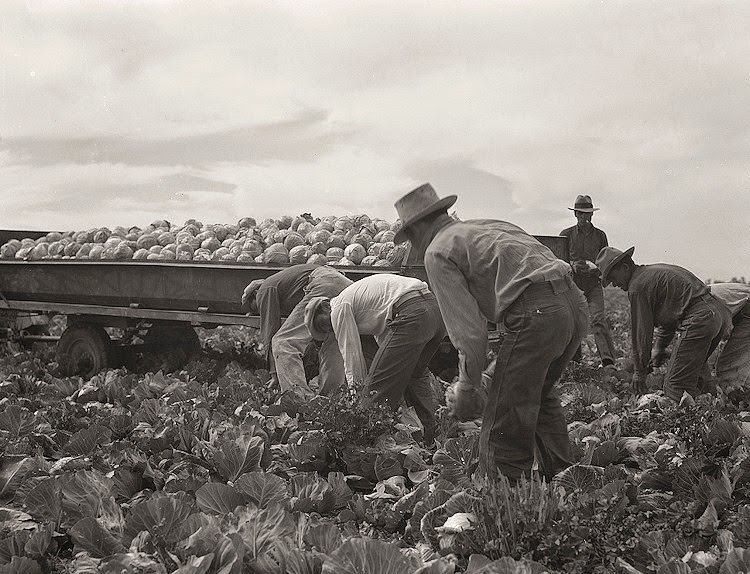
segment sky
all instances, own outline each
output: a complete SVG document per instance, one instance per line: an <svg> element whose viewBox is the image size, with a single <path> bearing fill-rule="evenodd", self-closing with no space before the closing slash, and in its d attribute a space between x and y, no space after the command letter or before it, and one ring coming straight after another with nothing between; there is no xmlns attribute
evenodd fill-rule
<svg viewBox="0 0 750 574"><path fill-rule="evenodd" d="M255 1L147 0L1 0L0 19L0 229L74 230L147 224L161 218L178 224L191 217L207 223L232 223L247 215L259 219L308 212L315 216L361 214L395 220L394 201L418 185L430 181L440 196L458 194L455 210L461 219L490 218L515 222L531 234L552 235L575 223L571 208L577 194L589 194L599 209L593 221L620 250L634 245L636 263L669 262L687 267L703 279L750 278L750 1L678 1L330 0Z"/></svg>

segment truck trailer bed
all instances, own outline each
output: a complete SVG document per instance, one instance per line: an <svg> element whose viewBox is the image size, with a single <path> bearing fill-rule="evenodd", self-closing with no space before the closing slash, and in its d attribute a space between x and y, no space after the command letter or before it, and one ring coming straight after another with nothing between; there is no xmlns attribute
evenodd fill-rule
<svg viewBox="0 0 750 574"><path fill-rule="evenodd" d="M253 280L265 278L291 265L274 265L250 263L180 261L55 259L33 260L0 259L0 307L22 311L56 312L61 314L92 315L185 321L194 323L239 324L254 324L241 310L240 298L245 286ZM340 266L336 268L354 281L376 273L395 273L427 280L425 268L419 261L413 262L407 252L407 264L397 267ZM535 236L560 258L567 259L567 238L556 236ZM0 230L0 236L19 236L25 233L41 234L43 232L16 232Z"/></svg>

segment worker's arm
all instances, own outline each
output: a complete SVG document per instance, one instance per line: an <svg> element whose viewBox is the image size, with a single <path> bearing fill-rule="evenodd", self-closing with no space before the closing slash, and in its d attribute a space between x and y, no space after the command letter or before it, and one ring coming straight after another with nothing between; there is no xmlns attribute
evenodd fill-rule
<svg viewBox="0 0 750 574"><path fill-rule="evenodd" d="M644 377L648 374L648 368L651 357L652 344L653 340L654 320L652 308L646 293L636 292L634 293L629 293L631 317L632 350L635 373Z"/></svg>
<svg viewBox="0 0 750 574"><path fill-rule="evenodd" d="M446 327L449 337L459 354L459 382L475 386L480 384L482 371L486 362L487 344L487 320L481 312L474 296L470 293L466 279L457 265L444 255L436 252L428 252L425 257L425 265L430 281L430 288L435 293Z"/></svg>
<svg viewBox="0 0 750 574"><path fill-rule="evenodd" d="M281 315L278 291L276 286L264 286L257 291L256 298L257 305L260 316L260 339L266 351L270 355L271 339L281 327Z"/></svg>
<svg viewBox="0 0 750 574"><path fill-rule="evenodd" d="M608 246L608 239L605 232L603 231L601 231L602 239L602 244L600 248L600 249Z"/></svg>
<svg viewBox="0 0 750 574"><path fill-rule="evenodd" d="M654 367L659 367L663 365L667 357L666 349L674 338L675 332L674 327L657 326L655 331L653 347L651 353L650 364Z"/></svg>
<svg viewBox="0 0 750 574"><path fill-rule="evenodd" d="M359 387L367 375L367 369L362 350L360 336L351 304L347 302L341 302L332 309L331 316L331 321L334 333L336 337L343 360L347 383Z"/></svg>

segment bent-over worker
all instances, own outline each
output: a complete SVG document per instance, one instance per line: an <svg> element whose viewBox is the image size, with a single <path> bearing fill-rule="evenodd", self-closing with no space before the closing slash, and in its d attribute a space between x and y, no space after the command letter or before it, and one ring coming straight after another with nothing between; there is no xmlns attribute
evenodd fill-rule
<svg viewBox="0 0 750 574"><path fill-rule="evenodd" d="M445 336L445 327L435 298L424 281L409 277L384 273L363 278L350 285L334 298L313 297L307 305L306 323L313 338L326 340L335 339L343 357L347 383L356 388L363 388L368 400L385 404L394 410L398 409L402 400L414 408L424 427L425 442L430 444L435 435L437 402L432 386L433 377L428 368L428 364ZM360 342L360 335L374 335L379 348L368 370Z"/></svg>
<svg viewBox="0 0 750 574"><path fill-rule="evenodd" d="M747 386L750 382L750 285L738 283L717 283L709 286L711 293L727 306L732 316L732 323L731 332L717 360L716 367L716 375L719 382L728 383L735 385Z"/></svg>
<svg viewBox="0 0 750 574"><path fill-rule="evenodd" d="M711 294L727 306L732 317L731 330L725 343L716 360L716 378L718 382L732 387L739 386L746 386L750 380L750 284L726 282L707 285ZM674 330L658 328L656 332L653 350L651 356L651 361L654 367L662 366L667 357L666 350L674 336ZM709 369L705 376L710 376Z"/></svg>
<svg viewBox="0 0 750 574"><path fill-rule="evenodd" d="M531 472L537 447L541 472L548 478L572 464L566 421L555 386L579 346L588 326L587 306L583 294L574 284L569 264L557 258L552 251L516 225L498 220L456 221L446 211L458 198L454 195L439 199L431 184L424 184L398 200L394 205L403 223L395 241L410 240L416 253L423 254L430 285L435 293L451 340L459 354L459 374L452 410L457 419L468 420L483 416L480 440L480 467L488 476L505 475L512 483ZM505 325L506 332L501 345L483 414L479 388L488 345L487 321Z"/></svg>
<svg viewBox="0 0 750 574"><path fill-rule="evenodd" d="M632 382L635 391L640 394L646 391L646 377L649 371L655 327L679 332L679 337L669 362L664 381L664 395L679 401L685 391L694 396L705 390L700 375L704 364L719 343L731 320L729 311L725 305L712 296L707 286L691 272L679 266L666 264L635 265L632 258L634 246L623 252L613 247L604 247L598 255L596 263L601 272L603 285L612 284L627 292L630 303L631 325L634 371Z"/></svg>
<svg viewBox="0 0 750 574"><path fill-rule="evenodd" d="M312 340L304 322L304 312L306 304L311 298L320 296L334 297L353 282L331 267L309 264L298 264L278 272L263 280L255 280L248 285L242 297L243 309L259 313L261 322L260 339L267 352L271 375L278 380L281 391L296 390L304 394L312 394L306 380L303 359L306 347ZM319 394L327 394L339 387L344 378L343 362L336 346L329 344L320 349Z"/></svg>

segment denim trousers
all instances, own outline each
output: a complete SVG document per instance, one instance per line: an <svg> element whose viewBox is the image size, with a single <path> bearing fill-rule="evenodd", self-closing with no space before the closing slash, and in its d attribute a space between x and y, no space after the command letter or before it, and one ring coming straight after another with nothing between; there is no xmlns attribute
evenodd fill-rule
<svg viewBox="0 0 750 574"><path fill-rule="evenodd" d="M600 282L583 292L587 301L589 310L591 329L595 339L597 350L603 365L614 363L615 355L614 347L609 322L605 312L603 289Z"/></svg>
<svg viewBox="0 0 750 574"><path fill-rule="evenodd" d="M704 390L699 387L699 380L706 361L718 345L729 326L731 318L728 308L722 303L710 295L704 295L693 302L685 311L678 327L678 336L668 364L664 380L664 394L678 402L685 391L694 396Z"/></svg>
<svg viewBox="0 0 750 574"><path fill-rule="evenodd" d="M394 306L384 334L365 381L365 387L369 400L387 405L396 411L403 400L414 408L425 429L425 440L430 441L436 430L436 412L438 404L432 385L434 378L428 368L429 363L446 334L444 323L434 293L425 293Z"/></svg>
<svg viewBox="0 0 750 574"><path fill-rule="evenodd" d="M313 340L304 322L304 313L306 305L312 297L321 296L332 298L340 294L345 285L342 281L341 274L324 266L312 272L302 300L294 308L272 339L272 352L281 391L296 389L308 393L312 392L306 381L303 359L305 348ZM319 379L321 388L333 389L338 388L345 379L344 363L335 338L329 337L323 343L319 352Z"/></svg>
<svg viewBox="0 0 750 574"><path fill-rule="evenodd" d="M491 477L501 473L514 483L523 475L529 476L537 453L540 472L548 479L572 464L567 425L555 386L580 345L588 327L588 308L583 294L568 277L543 283L529 285L507 310L504 318L505 334L498 354L494 376L489 386L480 437L480 470Z"/></svg>
<svg viewBox="0 0 750 574"><path fill-rule="evenodd" d="M750 301L748 301L735 317L733 321L734 326L718 358L716 365L716 373L718 381L735 386L739 385L746 386L750 383Z"/></svg>

